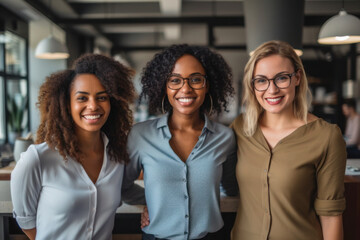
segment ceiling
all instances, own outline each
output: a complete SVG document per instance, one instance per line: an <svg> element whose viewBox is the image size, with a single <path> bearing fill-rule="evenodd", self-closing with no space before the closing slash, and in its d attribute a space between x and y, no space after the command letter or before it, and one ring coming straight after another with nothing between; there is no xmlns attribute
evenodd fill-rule
<svg viewBox="0 0 360 240"><path fill-rule="evenodd" d="M0 4L22 14L25 19L32 20L45 16L65 29L70 28L88 35L107 39L111 44L114 52L120 51L143 50L150 49L155 50L171 44L186 42L192 44L206 45L221 49L246 49L244 10L244 0L0 0ZM360 17L360 0L305 0L305 13L303 33L303 42L304 48L317 46L316 40L321 25L329 18L338 13L342 6L351 14Z"/></svg>

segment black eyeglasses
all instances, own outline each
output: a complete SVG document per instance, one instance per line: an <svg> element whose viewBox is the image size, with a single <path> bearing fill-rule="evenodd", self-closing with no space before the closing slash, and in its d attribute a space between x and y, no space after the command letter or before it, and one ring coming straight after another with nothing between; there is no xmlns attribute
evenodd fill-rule
<svg viewBox="0 0 360 240"><path fill-rule="evenodd" d="M270 80L274 80L273 81L276 87L280 89L284 89L289 87L291 83L291 80L292 76L296 75L297 71L294 72L290 74L280 74L271 79L269 79L265 77L257 77L253 79L252 80L252 84L256 91L265 91L269 88L270 84Z"/></svg>
<svg viewBox="0 0 360 240"><path fill-rule="evenodd" d="M176 75L170 76L170 77L167 82L167 85L169 89L176 90L181 89L184 85L185 84L185 80L187 80L189 85L192 89L196 89L196 90L204 88L206 84L206 76L201 74L192 74L194 75L190 75L188 78L184 78L180 76Z"/></svg>

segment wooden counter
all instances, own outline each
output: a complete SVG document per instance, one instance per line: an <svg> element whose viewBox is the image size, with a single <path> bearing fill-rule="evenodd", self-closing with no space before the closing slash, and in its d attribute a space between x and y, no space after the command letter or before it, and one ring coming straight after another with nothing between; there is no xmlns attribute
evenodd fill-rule
<svg viewBox="0 0 360 240"><path fill-rule="evenodd" d="M15 160L14 162L13 160L8 166L1 168L0 169L0 180L10 180L10 176L12 171L14 168L16 164Z"/></svg>
<svg viewBox="0 0 360 240"><path fill-rule="evenodd" d="M344 240L359 240L360 238L360 175L345 175L344 181L345 185L346 209L343 215L344 229ZM6 231L3 224L5 224L3 217L11 217L12 208L12 204L10 199L1 199L5 196L0 196L0 239L3 239L4 230ZM221 196L221 212L226 213L236 214L238 202L238 198L234 197L229 197ZM133 206L124 204L117 209L117 214L138 214L142 212L143 206L139 205ZM0 168L0 180L4 180L1 182L9 184L11 172L15 166L15 162L12 162L10 165L4 168ZM349 160L348 165L353 163L360 164L360 159L358 160ZM4 190L10 192L10 188L6 186ZM349 174L351 173L348 170L347 172Z"/></svg>
<svg viewBox="0 0 360 240"><path fill-rule="evenodd" d="M351 174L355 174L347 169L344 182L345 182L345 191L346 205L346 209L343 215L344 229L344 240L360 240L360 227L359 229L360 223L360 175L349 175ZM349 159L347 162L347 166L360 167L360 159L353 160Z"/></svg>

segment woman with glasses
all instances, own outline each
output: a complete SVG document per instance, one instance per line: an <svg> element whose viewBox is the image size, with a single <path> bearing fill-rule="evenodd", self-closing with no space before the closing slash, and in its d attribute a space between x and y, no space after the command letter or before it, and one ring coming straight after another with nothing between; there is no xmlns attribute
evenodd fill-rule
<svg viewBox="0 0 360 240"><path fill-rule="evenodd" d="M236 171L240 194L238 212L232 232L232 240L244 239L248 240L269 239L283 240L294 239L301 240L342 239L342 213L345 209L344 188L344 176L346 160L345 143L338 127L308 113L308 108L311 98L304 69L300 59L289 44L278 41L270 41L258 47L250 58L245 68L243 84L244 93L243 101L246 112L235 119L231 126L234 130L237 138L238 148L238 160Z"/></svg>
<svg viewBox="0 0 360 240"><path fill-rule="evenodd" d="M143 168L144 176L145 193L149 219L143 226L149 225L143 228L143 239L212 239L213 233L222 228L223 224L220 208L220 182L228 195L237 195L237 187L235 175L236 155L236 146L235 137L232 130L209 119L208 115L220 112L228 106L227 98L233 94L231 83L232 75L229 67L221 56L204 47L197 47L185 45L174 45L157 54L147 65L143 72L141 97L148 99L150 111L167 113L159 118L136 124L132 129L129 135L128 148L131 161L126 167L125 178L132 180L136 179Z"/></svg>

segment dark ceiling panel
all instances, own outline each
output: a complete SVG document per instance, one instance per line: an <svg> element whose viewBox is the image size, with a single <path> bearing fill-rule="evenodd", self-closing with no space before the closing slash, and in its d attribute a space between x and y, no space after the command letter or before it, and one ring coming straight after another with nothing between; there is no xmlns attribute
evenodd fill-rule
<svg viewBox="0 0 360 240"><path fill-rule="evenodd" d="M137 24L141 23L143 24L166 23L208 23L214 25L244 25L244 18L241 16L231 16L217 17L199 16L191 17L185 16L187 17L141 17L119 18L89 18L67 19L59 19L58 24L72 24L76 25L89 24Z"/></svg>
<svg viewBox="0 0 360 240"><path fill-rule="evenodd" d="M214 17L206 16L192 16L194 17L186 16L179 17L141 17L119 18L88 18L66 19L58 19L57 24L74 25L80 25L89 24L93 25L112 24L146 24L169 23L195 23L193 24L202 23L210 24L216 26L244 26L245 22L243 16L218 16ZM304 21L304 26L320 26L333 15L311 16L305 16ZM354 16L360 17L360 13Z"/></svg>
<svg viewBox="0 0 360 240"><path fill-rule="evenodd" d="M132 13L130 14L149 13L160 13L160 8L159 3L153 2L142 2L112 3L106 1L102 3L68 3L80 14L105 14L103 15L110 14L127 14Z"/></svg>

